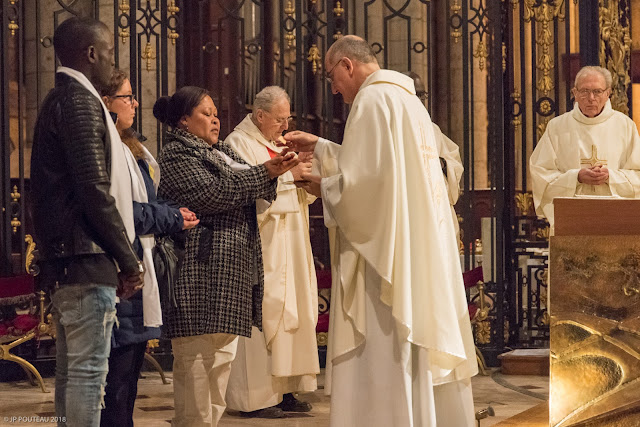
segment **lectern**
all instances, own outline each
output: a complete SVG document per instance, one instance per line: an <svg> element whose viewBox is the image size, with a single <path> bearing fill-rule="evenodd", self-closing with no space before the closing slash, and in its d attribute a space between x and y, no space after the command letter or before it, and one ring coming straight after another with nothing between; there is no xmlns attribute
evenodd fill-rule
<svg viewBox="0 0 640 427"><path fill-rule="evenodd" d="M555 235L550 238L549 295L551 352L549 420L550 426L625 426L640 425L640 199L559 198L554 200Z"/></svg>

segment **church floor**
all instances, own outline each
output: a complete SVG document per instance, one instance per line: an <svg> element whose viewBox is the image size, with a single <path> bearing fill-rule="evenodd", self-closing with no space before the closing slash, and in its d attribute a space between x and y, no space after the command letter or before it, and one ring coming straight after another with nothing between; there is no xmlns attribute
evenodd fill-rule
<svg viewBox="0 0 640 427"><path fill-rule="evenodd" d="M481 421L481 427L488 427L538 404L548 397L548 377L534 376L504 376L495 371L492 376L477 376L473 378L472 385L476 410L492 406L496 415ZM46 385L51 392L44 394L37 388L29 385L27 381L0 383L0 426L18 425L23 426L40 426L53 423L15 421L11 423L11 417L49 417L54 415L53 391L54 387L54 378L45 378ZM171 384L163 385L158 374L154 372L145 372L143 377L139 382L139 393L134 414L135 425L143 427L169 426L173 413L173 389ZM297 427L328 426L329 412L329 398L324 395L321 389L313 393L302 395L302 399L310 402L313 406L313 411L305 414L293 414L289 418L277 420L249 419L226 413L221 420L220 426L272 426ZM167 372L167 378L171 381L171 373ZM323 383L322 375L318 384Z"/></svg>

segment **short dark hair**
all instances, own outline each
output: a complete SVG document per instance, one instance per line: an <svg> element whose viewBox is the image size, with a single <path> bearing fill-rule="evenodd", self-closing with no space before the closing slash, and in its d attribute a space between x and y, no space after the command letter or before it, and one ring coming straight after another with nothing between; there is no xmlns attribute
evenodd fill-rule
<svg viewBox="0 0 640 427"><path fill-rule="evenodd" d="M161 122L175 128L183 117L191 115L193 111L200 103L205 96L210 96L210 93L204 88L193 86L186 86L179 89L170 97L164 96L158 99L154 105L153 110L154 116Z"/></svg>
<svg viewBox="0 0 640 427"><path fill-rule="evenodd" d="M69 65L77 61L86 48L94 44L102 38L102 31L109 28L102 22L92 18L82 17L72 17L61 23L55 30L53 40L54 50L62 65Z"/></svg>

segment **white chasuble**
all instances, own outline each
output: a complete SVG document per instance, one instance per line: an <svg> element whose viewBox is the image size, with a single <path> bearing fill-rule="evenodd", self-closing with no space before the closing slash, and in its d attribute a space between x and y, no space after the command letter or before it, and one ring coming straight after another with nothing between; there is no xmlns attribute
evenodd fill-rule
<svg viewBox="0 0 640 427"><path fill-rule="evenodd" d="M433 125L438 155L446 161L446 175L445 182L449 199L449 203L453 206L457 203L460 192L459 184L464 170L461 159L459 146L444 134L439 127L434 123Z"/></svg>
<svg viewBox="0 0 640 427"><path fill-rule="evenodd" d="M316 199L294 185L292 172L288 172L279 177L276 200L259 208L258 216L264 268L263 333L254 327L251 338L240 337L236 358L233 363L227 393L228 408L244 411L251 411L275 405L280 402L284 393L303 391L314 391L317 387L316 376L319 372L317 345L315 330L318 315L317 284L309 234L309 222L308 205ZM266 139L248 115L225 140L245 161L252 165L262 164L271 158L268 149L279 153L282 149Z"/></svg>
<svg viewBox="0 0 640 427"><path fill-rule="evenodd" d="M469 378L477 373L477 365L449 200L441 168L432 124L427 111L416 96L413 80L395 71L379 70L369 76L359 90L348 117L342 147L320 139L314 153L323 176L321 185L325 222L332 235L332 292L326 384L325 388L331 395L331 426L433 426L437 425L473 426L474 420ZM366 371L373 377L392 371L389 387L374 387L359 378ZM462 412L461 418L448 424L441 421L448 411ZM376 351L381 342L392 351ZM347 395L360 396L354 400L345 399ZM439 394L447 394L445 405Z"/></svg>
<svg viewBox="0 0 640 427"><path fill-rule="evenodd" d="M553 199L557 197L571 197L583 195L609 196L628 198L636 198L640 196L640 138L635 124L629 117L612 109L610 101L607 101L603 110L598 116L591 118L586 117L575 103L573 110L551 120L531 156L530 163L534 202L537 214L547 218L553 231L554 220ZM607 166L609 173L609 182L597 186L579 183L577 177L581 168L597 165Z"/></svg>
<svg viewBox="0 0 640 427"><path fill-rule="evenodd" d="M436 123L433 124L438 155L446 161L446 173L445 182L450 205L452 217L454 221L454 227L457 239L459 239L459 225L454 207L458 200L460 193L459 184L464 170L460 154L459 146L444 134Z"/></svg>

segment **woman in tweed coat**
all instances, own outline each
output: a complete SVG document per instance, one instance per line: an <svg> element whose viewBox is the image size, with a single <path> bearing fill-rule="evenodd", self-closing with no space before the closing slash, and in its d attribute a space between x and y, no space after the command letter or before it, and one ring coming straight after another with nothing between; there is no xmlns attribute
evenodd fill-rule
<svg viewBox="0 0 640 427"><path fill-rule="evenodd" d="M175 288L175 303L163 307L165 334L172 339L175 411L174 426L215 426L224 411L226 386L239 335L250 336L252 324L261 328L261 309L263 293L263 272L261 248L256 215L256 199L271 201L276 197L277 177L299 163L293 153L286 153L257 166L249 166L227 145L218 141L219 125L216 107L206 90L195 87L183 87L171 97L160 98L154 106L154 116L172 128L159 157L162 174L159 190L160 196L177 202L193 211L200 219L200 224L188 232L184 261Z"/></svg>

